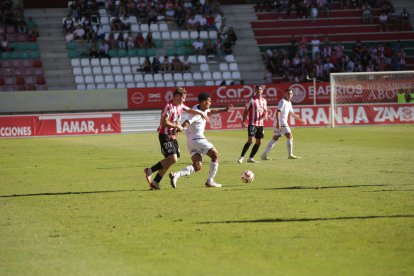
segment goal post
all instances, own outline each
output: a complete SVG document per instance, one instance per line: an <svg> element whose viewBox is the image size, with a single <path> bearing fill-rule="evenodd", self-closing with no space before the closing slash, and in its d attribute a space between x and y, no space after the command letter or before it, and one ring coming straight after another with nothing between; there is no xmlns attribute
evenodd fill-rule
<svg viewBox="0 0 414 276"><path fill-rule="evenodd" d="M373 105L378 104L397 103L400 96L406 93L414 93L414 71L388 71L384 72L362 72L340 73L330 73L330 89L331 93L330 106L330 124L332 128L339 125L347 125L347 120L342 119L351 116L346 113L350 106L355 105ZM367 120L366 116L360 116L355 120ZM368 111L366 115L370 115L369 112L373 109L367 108Z"/></svg>

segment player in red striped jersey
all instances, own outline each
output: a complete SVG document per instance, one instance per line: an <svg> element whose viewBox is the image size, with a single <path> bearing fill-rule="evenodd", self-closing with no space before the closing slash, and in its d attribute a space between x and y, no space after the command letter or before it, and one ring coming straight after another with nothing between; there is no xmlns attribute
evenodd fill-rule
<svg viewBox="0 0 414 276"><path fill-rule="evenodd" d="M255 96L249 100L246 104L245 109L243 116L242 127L245 128L245 121L248 115L248 139L243 148L240 156L237 163L242 163L244 159L244 156L253 142L253 138L255 138L255 143L253 147L247 162L251 163L255 163L257 162L254 157L258 150L261 144L261 141L264 137L264 120L266 120L268 112L266 99L262 97L263 91L263 87L260 85L255 85Z"/></svg>
<svg viewBox="0 0 414 276"><path fill-rule="evenodd" d="M165 158L154 165L150 168L144 168L144 174L146 179L150 186L150 190L159 190L160 188L159 184L165 174L172 165L177 162L177 160L180 156L179 146L176 139L178 132L182 132L183 128L180 123L181 117L183 111L193 114L197 114L206 119L206 115L203 111L191 109L183 103L185 99L187 91L183 88L179 87L174 91L172 101L166 104L161 114L160 125L158 128L158 133L161 151ZM151 175L155 172L157 172L156 176L152 180Z"/></svg>

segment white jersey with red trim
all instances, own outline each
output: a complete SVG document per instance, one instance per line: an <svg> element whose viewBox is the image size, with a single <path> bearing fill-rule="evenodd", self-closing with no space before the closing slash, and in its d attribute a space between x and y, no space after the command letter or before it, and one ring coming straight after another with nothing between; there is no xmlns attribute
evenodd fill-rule
<svg viewBox="0 0 414 276"><path fill-rule="evenodd" d="M289 126L288 123L288 119L289 113L293 112L293 110L291 102L286 100L287 99L283 98L279 101L277 109L280 110L280 119L281 127L285 127ZM275 116L275 120L277 120L277 116Z"/></svg>
<svg viewBox="0 0 414 276"><path fill-rule="evenodd" d="M162 125L162 118L164 117L168 118L171 123L176 124L180 124L181 119L183 110L187 111L191 109L187 106L183 104L178 105L178 106L172 104L174 103L170 102L165 105L165 106L161 114L160 124L157 130L159 134L164 134L171 135L176 133L176 129L175 128L165 127Z"/></svg>
<svg viewBox="0 0 414 276"><path fill-rule="evenodd" d="M262 97L258 98L254 97L246 104L245 109L249 111L248 125L260 126L264 126L264 121L265 115L267 111L267 102L265 98Z"/></svg>
<svg viewBox="0 0 414 276"><path fill-rule="evenodd" d="M201 117L201 115L195 114L191 114L189 120L188 119L189 124L186 131L186 136L187 134L188 139L196 139L205 138L204 133L207 120ZM195 110L201 111L200 106L196 105L192 108ZM206 114L211 111L208 109L203 112Z"/></svg>

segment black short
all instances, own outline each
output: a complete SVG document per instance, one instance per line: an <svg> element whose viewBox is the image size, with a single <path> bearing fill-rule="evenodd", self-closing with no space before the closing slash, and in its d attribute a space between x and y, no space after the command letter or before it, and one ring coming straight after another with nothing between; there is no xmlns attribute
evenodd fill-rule
<svg viewBox="0 0 414 276"><path fill-rule="evenodd" d="M259 126L249 125L247 131L248 129L248 136L250 137L254 136L256 139L260 139L264 138L264 128L263 126Z"/></svg>
<svg viewBox="0 0 414 276"><path fill-rule="evenodd" d="M159 134L159 140L161 148L161 153L165 156L163 157L167 157L171 155L176 154L179 159L180 155L180 152L178 142L177 140L172 138L168 135L164 134Z"/></svg>

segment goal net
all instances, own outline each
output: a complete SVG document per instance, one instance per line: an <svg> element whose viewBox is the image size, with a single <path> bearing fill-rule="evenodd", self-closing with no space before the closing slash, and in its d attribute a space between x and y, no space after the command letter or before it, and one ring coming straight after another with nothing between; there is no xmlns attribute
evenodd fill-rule
<svg viewBox="0 0 414 276"><path fill-rule="evenodd" d="M370 119L374 116L376 106L381 105L394 104L398 102L398 98L402 96L406 93L414 93L414 71L392 71L388 72L364 72L342 73L330 73L331 96L330 107L330 122L332 127L346 125L370 123Z"/></svg>

